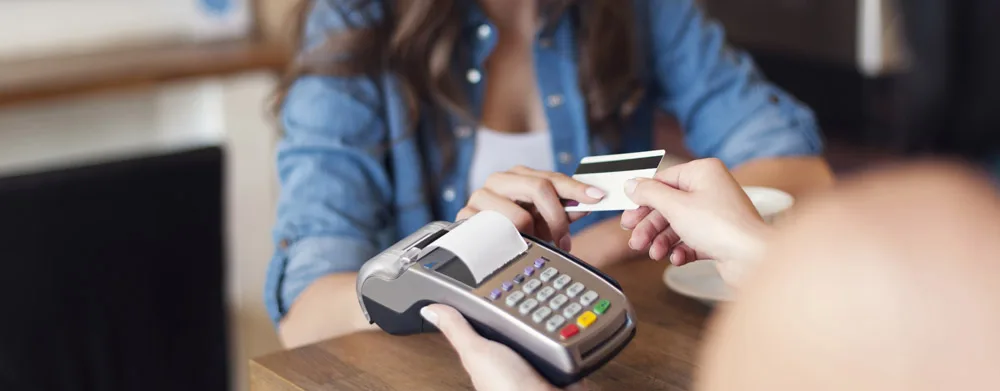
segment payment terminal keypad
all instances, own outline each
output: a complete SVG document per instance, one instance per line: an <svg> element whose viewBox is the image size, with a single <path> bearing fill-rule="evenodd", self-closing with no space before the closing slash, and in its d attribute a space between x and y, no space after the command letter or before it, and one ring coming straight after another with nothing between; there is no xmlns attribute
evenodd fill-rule
<svg viewBox="0 0 1000 391"><path fill-rule="evenodd" d="M542 284L541 280L535 279L531 279L526 283L524 284L522 289L524 293L530 294L536 291Z"/></svg>
<svg viewBox="0 0 1000 391"><path fill-rule="evenodd" d="M553 267L550 267L545 270L539 275L539 279L543 282L547 282L549 281L558 274L558 270Z"/></svg>
<svg viewBox="0 0 1000 391"><path fill-rule="evenodd" d="M515 291L506 298L505 302L508 307L512 307L516 305L526 296L525 292L521 291Z"/></svg>
<svg viewBox="0 0 1000 391"><path fill-rule="evenodd" d="M570 276L563 274L565 275L561 275L554 280L552 286L556 289L561 289L567 285L571 280Z"/></svg>
<svg viewBox="0 0 1000 391"><path fill-rule="evenodd" d="M529 298L522 303L519 307L519 311L522 316L527 314L536 307L537 307L538 303L535 299Z"/></svg>
<svg viewBox="0 0 1000 391"><path fill-rule="evenodd" d="M582 309L582 305L574 302L570 304L564 309L562 313L564 317L571 318L578 314Z"/></svg>
<svg viewBox="0 0 1000 391"><path fill-rule="evenodd" d="M602 300L596 291L588 289L586 284L560 272L557 267L551 266L548 259L540 257L527 267L511 281L501 282L498 290L506 293L503 303L510 308L516 308L517 313L525 317L524 321L544 326L544 330L564 340L568 340L599 321L600 316L608 311L611 303L607 300ZM500 301L498 297L488 297L488 299Z"/></svg>
<svg viewBox="0 0 1000 391"><path fill-rule="evenodd" d="M546 300L553 295L556 291L556 289L551 286L545 286L539 291L537 295L537 299L540 301L544 301Z"/></svg>
<svg viewBox="0 0 1000 391"><path fill-rule="evenodd" d="M548 307L543 306L537 309L532 315L532 319L535 323L539 323L551 314L552 310Z"/></svg>
<svg viewBox="0 0 1000 391"><path fill-rule="evenodd" d="M550 332L554 332L561 326L565 323L565 318L559 315L555 315L550 317L546 323L546 330Z"/></svg>
<svg viewBox="0 0 1000 391"><path fill-rule="evenodd" d="M568 297L563 294L560 294L555 297L549 302L549 305L552 309L557 310L563 306L568 300Z"/></svg>

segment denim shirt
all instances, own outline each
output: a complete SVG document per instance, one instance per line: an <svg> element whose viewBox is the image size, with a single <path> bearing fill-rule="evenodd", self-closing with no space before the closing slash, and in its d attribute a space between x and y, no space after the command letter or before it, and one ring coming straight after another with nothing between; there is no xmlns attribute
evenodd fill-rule
<svg viewBox="0 0 1000 391"><path fill-rule="evenodd" d="M265 282L265 302L272 320L277 324L301 292L316 279L332 273L358 271L363 263L407 234L434 220L453 220L468 198L467 177L474 147L476 124L453 117L455 163L447 175L431 184L425 173L442 171L442 150L425 132L413 132L398 80L389 74L371 78L306 75L298 79L289 90L282 112L283 135L276 158L281 187L273 236L275 250ZM822 143L812 111L763 78L749 56L727 47L721 25L707 19L692 0L634 0L638 48L644 52L646 98L622 132L615 150L590 135L587 124L584 99L578 85L578 66L573 21L566 15L549 35L539 36L534 46L535 70L551 132L555 170L571 176L580 158L590 155L652 150L653 111L661 109L675 116L685 130L686 147L697 157L718 157L731 168L757 158L820 155ZM463 41L470 49L469 68L461 71L473 111L481 108L486 78L483 65L497 41L496 30L481 10L472 5L463 25ZM344 0L320 0L313 6L305 30L305 50L320 44L330 33L366 22L355 14L342 12ZM595 213L571 226L572 233L617 214Z"/></svg>

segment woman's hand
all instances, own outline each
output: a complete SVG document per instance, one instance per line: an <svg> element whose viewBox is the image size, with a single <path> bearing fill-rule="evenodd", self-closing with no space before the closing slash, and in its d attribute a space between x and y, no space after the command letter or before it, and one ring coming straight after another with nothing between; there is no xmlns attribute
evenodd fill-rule
<svg viewBox="0 0 1000 391"><path fill-rule="evenodd" d="M501 213L513 222L520 232L537 237L542 240L553 242L565 251L569 251L571 247L569 224L587 215L586 213L566 213L563 201L589 204L598 202L605 196L604 192L560 173L540 171L518 166L509 171L490 175L484 187L472 193L468 203L457 215L458 220L465 219L483 210L491 210Z"/></svg>
<svg viewBox="0 0 1000 391"><path fill-rule="evenodd" d="M528 363L515 352L506 346L484 338L477 333L458 311L445 305L433 304L421 309L421 315L439 329L456 351L476 390L483 391L501 391L512 390L535 391L557 390L536 372ZM582 389L582 386L570 386L570 389Z"/></svg>
<svg viewBox="0 0 1000 391"><path fill-rule="evenodd" d="M641 208L623 213L621 222L623 228L633 231L628 245L635 250L648 250L652 259L659 260L669 255L670 262L679 266L696 260L713 259L720 262L719 270L725 280L733 284L742 275L748 261L756 259L763 250L763 235L769 230L746 194L721 161L714 159L702 159L671 167L658 173L654 179L630 180L626 185L626 194Z"/></svg>

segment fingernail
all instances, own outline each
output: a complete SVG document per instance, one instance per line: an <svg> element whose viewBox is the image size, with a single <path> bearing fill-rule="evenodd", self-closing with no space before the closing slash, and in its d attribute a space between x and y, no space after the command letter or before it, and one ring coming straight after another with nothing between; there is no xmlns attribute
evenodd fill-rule
<svg viewBox="0 0 1000 391"><path fill-rule="evenodd" d="M669 257L670 262L675 265L679 263L679 254L675 253L671 254Z"/></svg>
<svg viewBox="0 0 1000 391"><path fill-rule="evenodd" d="M628 242L628 245L630 249L635 250L637 250L636 249L633 244L633 239L630 238Z"/></svg>
<svg viewBox="0 0 1000 391"><path fill-rule="evenodd" d="M599 199L603 199L606 195L605 192L595 187L589 187L585 192L587 195L593 198Z"/></svg>
<svg viewBox="0 0 1000 391"><path fill-rule="evenodd" d="M420 311L421 316L429 322L436 326L438 325L439 318L438 315L427 307L423 307Z"/></svg>
<svg viewBox="0 0 1000 391"><path fill-rule="evenodd" d="M565 235L567 236L562 237L559 242L559 247L566 251L570 251L572 241L570 235Z"/></svg>
<svg viewBox="0 0 1000 391"><path fill-rule="evenodd" d="M634 192L638 182L636 179L630 179L626 181L624 186L626 194L631 194Z"/></svg>

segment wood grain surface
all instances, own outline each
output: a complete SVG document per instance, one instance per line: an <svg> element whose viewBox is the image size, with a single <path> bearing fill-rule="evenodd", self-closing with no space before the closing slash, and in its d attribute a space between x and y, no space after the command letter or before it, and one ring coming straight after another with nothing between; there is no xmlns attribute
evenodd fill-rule
<svg viewBox="0 0 1000 391"><path fill-rule="evenodd" d="M320 390L471 390L472 384L451 347L440 334L429 334L401 337L378 332L351 335L291 350L256 358L250 362L251 386L253 391ZM608 273L620 282L637 312L637 335L619 356L585 380L590 390L688 390L691 385L699 342L710 308L703 304L670 291L662 282L666 264L646 260L630 262L611 269Z"/></svg>
<svg viewBox="0 0 1000 391"><path fill-rule="evenodd" d="M176 79L213 76L256 70L281 70L289 59L286 48L278 44L246 40L240 41L196 44L171 45L113 50L82 55L69 55L62 57L0 62L0 105L10 104L124 88L142 87Z"/></svg>

